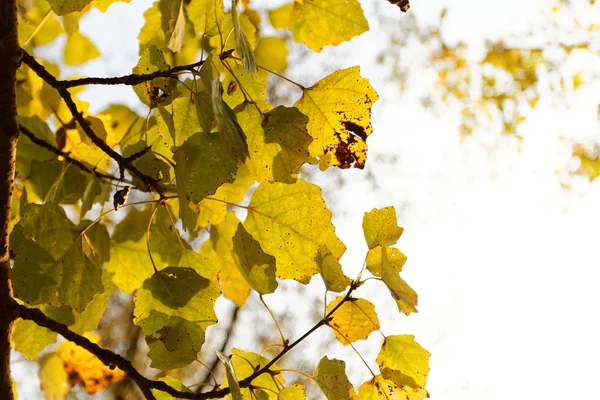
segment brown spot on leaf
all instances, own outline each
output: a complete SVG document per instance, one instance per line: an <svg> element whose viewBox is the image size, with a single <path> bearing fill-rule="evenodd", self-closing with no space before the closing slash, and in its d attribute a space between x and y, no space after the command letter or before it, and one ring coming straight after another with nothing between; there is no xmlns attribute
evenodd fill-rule
<svg viewBox="0 0 600 400"><path fill-rule="evenodd" d="M233 81L230 81L227 87L227 93L228 95L232 95L237 89L237 85L235 81L231 80Z"/></svg>

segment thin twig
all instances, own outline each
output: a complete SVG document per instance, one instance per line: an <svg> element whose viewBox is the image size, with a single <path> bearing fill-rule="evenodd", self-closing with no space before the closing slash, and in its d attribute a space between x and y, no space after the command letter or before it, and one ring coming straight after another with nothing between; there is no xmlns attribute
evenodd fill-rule
<svg viewBox="0 0 600 400"><path fill-rule="evenodd" d="M27 136L29 140L38 146L42 147L52 152L57 155L62 157L66 160L86 173L95 175L100 178L109 180L114 181L120 181L117 177L107 174L98 171L94 168L89 167L82 162L70 156L70 153L60 150L44 140L37 137L29 130L24 126L20 124L19 127L20 132Z"/></svg>
<svg viewBox="0 0 600 400"><path fill-rule="evenodd" d="M158 78L165 77L174 77L174 74L181 72L190 72L195 68L202 66L205 60L201 60L191 64L173 67L173 68L161 71L156 71L149 74L133 74L117 77L89 77L77 79L61 81L62 87L69 88L87 85L127 85L132 86Z"/></svg>
<svg viewBox="0 0 600 400"><path fill-rule="evenodd" d="M122 178L125 170L128 170L145 184L147 190L155 190L159 193L163 193L163 188L160 186L159 181L143 173L136 167L132 163L132 161L124 157L113 149L96 134L77 107L71 95L63 81L59 81L51 74L31 55L22 49L22 61L30 68L41 78L52 87L57 90L74 118L91 141L118 164Z"/></svg>
<svg viewBox="0 0 600 400"><path fill-rule="evenodd" d="M236 305L233 311L230 319L230 323L224 339L221 346L220 351L222 354L226 350L227 344L228 346L230 340L236 323L238 318L240 308ZM208 373L202 380L206 385L209 376L212 376L215 380L214 376L216 369L219 364L219 360L218 357L215 357L212 363L207 367Z"/></svg>

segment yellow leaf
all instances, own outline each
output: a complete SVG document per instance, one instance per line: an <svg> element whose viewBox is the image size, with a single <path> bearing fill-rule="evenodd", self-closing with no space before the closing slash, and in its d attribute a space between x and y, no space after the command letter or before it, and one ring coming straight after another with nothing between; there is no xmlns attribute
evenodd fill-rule
<svg viewBox="0 0 600 400"><path fill-rule="evenodd" d="M114 3L119 2L124 2L129 4L130 0L92 0L91 5L93 6L102 12L106 12L109 7Z"/></svg>
<svg viewBox="0 0 600 400"><path fill-rule="evenodd" d="M366 140L373 130L370 119L372 105L378 99L378 95L370 85L367 79L360 77L360 67L353 67L347 69L339 70L317 82L313 87L305 89L301 98L294 104L300 111L309 117L308 132L313 137L313 141L309 147L310 155L320 158L319 162L322 170L334 165L344 169L353 166L361 169L365 166L367 146Z"/></svg>
<svg viewBox="0 0 600 400"><path fill-rule="evenodd" d="M223 31L222 25L224 20L223 1L207 0L191 0L186 8L188 17L193 24L197 35L205 34L207 36L215 36L219 34L219 30Z"/></svg>
<svg viewBox="0 0 600 400"><path fill-rule="evenodd" d="M297 384L286 387L278 393L278 400L308 400L304 392L304 386Z"/></svg>
<svg viewBox="0 0 600 400"><path fill-rule="evenodd" d="M288 51L285 39L277 37L261 37L259 40L255 50L256 63L261 67L263 67L275 72L280 72L285 70L288 66L287 59ZM267 73L263 70L259 70L260 74Z"/></svg>
<svg viewBox="0 0 600 400"><path fill-rule="evenodd" d="M334 359L330 360L326 357L323 357L320 361L317 367L314 378L317 383L328 400L353 400L358 398L356 393L352 385L347 378L345 370L345 362L343 361Z"/></svg>
<svg viewBox="0 0 600 400"><path fill-rule="evenodd" d="M342 268L338 260L326 246L320 246L317 253L315 260L319 268L319 272L323 279L327 290L335 292L342 292L350 284L351 280L343 274Z"/></svg>
<svg viewBox="0 0 600 400"><path fill-rule="evenodd" d="M181 50L185 37L185 21L183 1L181 0L159 0L159 8L161 15L161 26L167 42L167 47L172 51L176 53Z"/></svg>
<svg viewBox="0 0 600 400"><path fill-rule="evenodd" d="M382 276L382 248L385 247L388 259L394 270L398 273L402 272L402 268L408 258L396 248L389 248L385 246L378 246L368 251L366 261L367 269L374 275L380 277Z"/></svg>
<svg viewBox="0 0 600 400"><path fill-rule="evenodd" d="M326 245L337 259L345 252L345 247L335 234L335 229L331 222L331 213L322 198L321 189L317 186L299 178L294 184L270 183L262 182L255 191L249 205L248 215L244 223L245 229L258 241L265 252L274 256L277 261L277 274L280 279L294 279L302 283L308 283L311 277L319 271L315 259L318 250L321 245Z"/></svg>
<svg viewBox="0 0 600 400"><path fill-rule="evenodd" d="M141 28L138 38L140 45L140 54L143 54L144 50L153 46L159 49L166 49L166 45L164 33L161 27L161 14L158 6L159 2L155 1L151 8L147 9L144 13L145 24Z"/></svg>
<svg viewBox="0 0 600 400"><path fill-rule="evenodd" d="M57 15L63 15L82 10L89 4L91 0L49 0L48 2L53 10Z"/></svg>
<svg viewBox="0 0 600 400"><path fill-rule="evenodd" d="M57 356L63 361L64 367L68 375L70 384L73 386L80 383L84 386L88 394L92 394L104 389L115 383L120 381L125 378L125 373L117 367L111 369L105 365L95 356L72 342L67 341L63 341L58 347L56 351ZM96 344L99 339L99 335L89 334L83 335Z"/></svg>
<svg viewBox="0 0 600 400"><path fill-rule="evenodd" d="M369 26L359 2L355 0L305 0L301 2L296 1L291 15L290 26L294 40L305 44L313 50L319 52L327 45L337 45L354 37L368 30Z"/></svg>
<svg viewBox="0 0 600 400"><path fill-rule="evenodd" d="M358 396L360 400L422 400L429 397L427 391L422 389L415 389L408 386L399 387L392 381L384 379L381 375L378 375L370 380L363 383L359 388Z"/></svg>
<svg viewBox="0 0 600 400"><path fill-rule="evenodd" d="M265 254L260 245L246 230L242 224L239 224L233 239L233 251L232 255L238 269L250 286L260 294L266 294L274 292L278 285L275 276L275 259L271 255Z"/></svg>
<svg viewBox="0 0 600 400"><path fill-rule="evenodd" d="M429 371L429 363L430 353L426 350L422 348L420 344L415 341L413 335L396 335L387 337L382 345L380 352L377 358L377 362L384 378L393 381L398 387L407 386L417 389L424 389Z"/></svg>
<svg viewBox="0 0 600 400"><path fill-rule="evenodd" d="M100 56L100 53L88 37L78 32L74 32L71 36L68 36L64 52L64 59L67 66L74 66L82 64L94 59Z"/></svg>
<svg viewBox="0 0 600 400"><path fill-rule="evenodd" d="M364 299L359 298L357 299L350 299L346 301L335 311L329 324L332 328L334 334L339 341L344 345L363 339L367 339L370 333L380 328L379 321L373 304ZM327 313L332 310L345 298L341 295L327 306Z"/></svg>
<svg viewBox="0 0 600 400"><path fill-rule="evenodd" d="M280 182L291 183L295 182L301 167L309 156L308 147L312 139L308 134L306 128L308 118L296 109L280 106L264 114L260 114L255 106L247 104L242 112L237 114L241 125L246 133L250 156L246 163L250 169L254 178L258 181Z"/></svg>
<svg viewBox="0 0 600 400"><path fill-rule="evenodd" d="M399 310L400 311L407 315L413 312L417 312L416 306L418 301L418 295L399 275L396 268L392 264L389 259L387 254L388 248L384 247L381 247L381 257L382 261L381 266L381 278L388 288L392 296L396 302Z"/></svg>
<svg viewBox="0 0 600 400"><path fill-rule="evenodd" d="M389 246L395 244L405 229L398 226L395 208L390 206L379 210L378 209L374 209L369 212L364 214L363 221L363 230L369 249L372 249L379 245Z"/></svg>
<svg viewBox="0 0 600 400"><path fill-rule="evenodd" d="M270 360L255 353L242 351L234 348L231 352L232 356L230 361L235 372L235 375L240 381L248 377L253 373L271 361ZM260 388L266 388L265 392L267 395L263 398L273 400L277 400L279 390L285 382L282 374L276 374L264 373L252 380L252 386ZM240 390L244 399L251 399L255 398L250 393L249 389L245 388ZM268 371L276 372L279 369L273 365ZM257 398L262 400L262 397Z"/></svg>
<svg viewBox="0 0 600 400"><path fill-rule="evenodd" d="M41 390L43 390L46 400L56 400L64 398L69 390L69 386L67 382L68 377L64 367L62 359L58 357L55 353L47 354L40 360L40 372L39 370Z"/></svg>
<svg viewBox="0 0 600 400"><path fill-rule="evenodd" d="M277 29L283 29L288 28L289 24L290 24L291 14L294 8L294 3L289 3L283 5L276 9L269 10L269 18L273 27Z"/></svg>
<svg viewBox="0 0 600 400"><path fill-rule="evenodd" d="M233 301L239 307L243 307L251 290L248 284L239 271L232 257L233 245L233 237L236 231L239 221L234 212L229 212L224 221L217 225L212 226L210 230L212 236L201 245L200 253L219 268L219 279L223 295Z"/></svg>

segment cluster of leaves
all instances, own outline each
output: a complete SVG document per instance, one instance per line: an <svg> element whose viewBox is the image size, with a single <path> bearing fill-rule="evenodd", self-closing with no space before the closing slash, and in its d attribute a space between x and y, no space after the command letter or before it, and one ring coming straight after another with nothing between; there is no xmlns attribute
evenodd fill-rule
<svg viewBox="0 0 600 400"><path fill-rule="evenodd" d="M402 314L416 313L417 295L399 275L406 258L394 245L401 234L393 207L366 212L362 229L369 249L363 270L354 280L344 276L339 261L346 249L336 234L320 187L298 177L302 166L307 163L326 168L365 167L371 108L379 96L356 67L337 71L308 87L295 83L303 94L291 107L271 104L265 95L268 78L286 68L286 40L280 36L263 37L260 33L261 17L246 1L243 8L234 0L228 13L221 0L160 0L144 13L146 22L139 35L140 58L131 75L115 78L88 78L59 81L60 66L29 56L37 46L50 43L65 31L67 35L64 62L74 66L99 56L92 42L78 31L78 20L93 6L104 12L113 0L22 1L18 36L25 53L18 74L18 110L21 135L17 151L17 189L14 196L11 242L14 297L60 324L37 319L36 314L18 321L13 332L14 349L33 359L61 333L103 360L110 359L134 380L148 398L168 395L185 398L217 398L226 394L238 398L304 399L302 386L287 386L275 362L316 329L327 324L342 344L349 345L380 329L374 305L351 294L365 282L364 273L387 287ZM227 378L217 391L194 394L171 376L158 383L131 373L131 365L102 353L81 335L95 329L115 288L134 298L133 322L140 327L148 346L152 367L166 372L195 363L205 341L207 328L218 321L213 307L221 294L243 307L252 289L261 296L276 292L279 279L292 279L304 284L320 273L329 292L347 292L327 305L325 317L293 343L282 337L282 351L270 360L256 353L234 350L230 356L221 355ZM313 377L328 399L424 399L429 355L409 334L385 337L377 362L381 371L355 391L345 375L344 361L322 358ZM348 40L369 28L357 0L303 0L268 11L270 23L280 33L289 28L294 40L316 50ZM66 377L92 393L125 376L113 363L106 369L95 368L74 348L61 345L54 355L44 356L41 377L48 397L64 395ZM124 105L114 104L97 114L90 113L88 104L74 97L85 84L129 84L149 112L143 118ZM126 203L124 184L145 201ZM85 217L103 209L94 221ZM198 250L191 245L196 238L202 239ZM115 227L111 220L115 212L119 219ZM105 206L113 194L114 205ZM249 205L241 202L250 194Z"/></svg>
<svg viewBox="0 0 600 400"><path fill-rule="evenodd" d="M421 64L427 64L432 76L431 85L422 87L422 103L427 108L437 113L442 105L458 106L461 113L460 133L465 136L483 131L522 137L521 125L534 111L540 100L571 106L570 94L598 81L598 35L600 31L598 24L581 17L588 11L593 14L594 2L579 2L557 1L553 8L551 3L542 15L544 22L538 30L529 34L486 41L484 51L470 49L466 43L447 39L444 35L444 24L449 10L443 9L437 25L423 26L410 14L401 26L383 16L383 23L395 26L389 38L390 45L380 54L379 61L391 64L391 79L399 83L403 91L416 73L422 73ZM581 166L578 171L594 179L597 175L590 173L590 161L596 160L596 153L587 143L573 144L573 156ZM426 54L421 63L401 56L411 50L414 46L419 46L422 54ZM418 71L413 65L419 65Z"/></svg>

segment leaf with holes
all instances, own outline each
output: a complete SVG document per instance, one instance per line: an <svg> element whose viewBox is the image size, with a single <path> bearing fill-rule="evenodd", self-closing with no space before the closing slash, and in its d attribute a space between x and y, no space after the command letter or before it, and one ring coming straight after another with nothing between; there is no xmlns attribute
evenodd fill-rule
<svg viewBox="0 0 600 400"><path fill-rule="evenodd" d="M303 96L294 104L300 111L309 117L308 133L313 137L313 141L309 147L310 154L319 159L320 168L324 170L331 166L336 166L343 169L352 167L364 169L367 147L366 141L372 130L370 117L372 104L378 100L378 95L370 85L367 79L361 77L359 66L346 69L339 70L322 79L313 86L303 90Z"/></svg>
<svg viewBox="0 0 600 400"><path fill-rule="evenodd" d="M272 183L261 183L255 191L250 202L248 215L244 223L245 229L258 241L265 252L275 257L277 262L277 274L280 279L294 279L302 283L308 283L311 277L319 271L315 259L319 247L323 245L327 246L335 257L340 258L345 251L345 246L336 235L334 227L331 222L331 214L322 197L320 188L299 178L294 184Z"/></svg>

